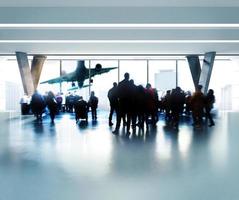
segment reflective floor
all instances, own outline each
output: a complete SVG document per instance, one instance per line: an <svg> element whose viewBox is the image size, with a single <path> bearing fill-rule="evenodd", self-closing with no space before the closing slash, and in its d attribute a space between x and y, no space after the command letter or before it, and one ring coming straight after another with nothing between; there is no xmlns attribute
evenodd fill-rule
<svg viewBox="0 0 239 200"><path fill-rule="evenodd" d="M82 199L123 200L131 199L202 200L214 199L221 200L239 200L239 194L239 113L219 113L214 127L210 128L205 126L201 129L194 130L190 122L185 121L181 123L178 132L166 127L162 118L158 123L156 129L150 129L149 133L137 132L135 136L126 137L122 131L119 136L113 135L107 121L107 113L102 112L97 123L89 121L88 125L83 123L76 126L73 115L67 114L57 117L55 125L50 125L50 118L45 118L42 123L36 123L32 116L11 120L1 120L0 125L0 200L24 200L28 199L41 200L77 200Z"/></svg>

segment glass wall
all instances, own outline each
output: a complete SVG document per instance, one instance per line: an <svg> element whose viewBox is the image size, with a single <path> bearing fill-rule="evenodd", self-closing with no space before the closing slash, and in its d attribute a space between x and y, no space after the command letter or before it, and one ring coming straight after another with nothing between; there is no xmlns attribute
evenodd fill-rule
<svg viewBox="0 0 239 200"><path fill-rule="evenodd" d="M215 60L214 65L210 82L209 88L213 89L215 91L216 101L216 105L219 109L224 110L239 110L239 97L238 93L239 85L239 62L235 61L225 60Z"/></svg>
<svg viewBox="0 0 239 200"><path fill-rule="evenodd" d="M159 97L161 97L166 91L167 90L171 90L171 89L176 87L176 61L174 60L169 60L171 61L165 60L150 60L149 63L149 83L151 83L152 87L156 88L158 91Z"/></svg>
<svg viewBox="0 0 239 200"><path fill-rule="evenodd" d="M89 91L89 87L84 87L79 90L80 89L73 89L78 87L77 82L74 83L70 82L63 82L62 85L62 91L65 95L70 94L70 93L79 95L83 97L83 99L87 100L88 98ZM77 67L77 60L63 60L61 61L62 71L62 75L73 72L74 73ZM87 59L85 62L85 67L88 68L89 68L89 62ZM86 79L84 83L84 85L89 85L89 79Z"/></svg>
<svg viewBox="0 0 239 200"><path fill-rule="evenodd" d="M112 67L120 67L103 74L92 77L93 82L91 84L89 79L85 80L84 84L88 86L78 90L71 90L72 86L72 82L59 84L38 84L38 90L43 94L51 89L55 93L62 91L65 95L70 92L79 94L87 101L89 98L90 91L95 91L95 95L99 98L99 109L108 110L109 108L109 104L107 96L108 91L112 86L113 82L120 82L124 77L124 73L126 72L130 73L130 79L133 79L136 85L142 84L144 87L148 81L152 86L158 90L160 98L168 89L175 88L176 84L186 91L194 91L194 86L187 60L181 58L178 60L168 58L168 60L144 60L140 59L124 60L98 60L94 59L85 61L86 68L94 69L99 62L103 68ZM214 89L216 98L216 107L222 110L239 110L239 78L239 61L234 59L233 61L228 59L221 60L217 59L214 63L209 89L210 88ZM11 110L20 111L19 101L23 94L23 88L17 62L15 59L0 59L0 111ZM49 59L45 61L40 80L40 82L55 78L60 76L60 65L62 70L62 74L73 72L75 71L77 64L77 60L51 60Z"/></svg>
<svg viewBox="0 0 239 200"><path fill-rule="evenodd" d="M186 60L180 60L176 61L178 62L178 77L177 75L178 81L178 86L185 91L195 92L193 91L195 90L193 81L190 70L188 63L188 61Z"/></svg>
<svg viewBox="0 0 239 200"><path fill-rule="evenodd" d="M147 60L121 60L120 63L120 81L124 79L124 75L127 71L130 75L130 79L133 79L136 86L141 84L141 85L145 86L147 82Z"/></svg>
<svg viewBox="0 0 239 200"><path fill-rule="evenodd" d="M113 84L113 82L118 82L118 69L114 69L104 74L97 75L91 78L93 80L90 90L95 92L95 94L99 99L99 108L103 110L109 110L109 104L107 96L109 89L112 88ZM103 68L118 67L118 61L116 60L91 60L91 69L94 69L96 65L97 64L101 64Z"/></svg>
<svg viewBox="0 0 239 200"><path fill-rule="evenodd" d="M22 97L23 93L23 88L21 82L20 71L19 73L18 65L16 60L9 60L6 58L1 60L0 61L0 111L16 111L20 112L20 98Z"/></svg>
<svg viewBox="0 0 239 200"><path fill-rule="evenodd" d="M44 63L42 71L40 78L39 84L37 88L37 89L40 93L44 95L46 92L51 91L55 93L59 92L60 90L60 84L47 84L49 83L40 84L41 82L46 81L51 79L56 78L60 76L60 69L59 60L46 60Z"/></svg>

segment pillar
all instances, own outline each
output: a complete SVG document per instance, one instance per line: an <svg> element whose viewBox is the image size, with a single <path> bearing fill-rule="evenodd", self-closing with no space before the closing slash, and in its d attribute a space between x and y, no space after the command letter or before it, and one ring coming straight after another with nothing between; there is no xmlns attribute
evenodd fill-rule
<svg viewBox="0 0 239 200"><path fill-rule="evenodd" d="M28 61L27 54L23 52L16 52L16 56L20 73L23 86L24 90L24 93L30 96L34 93L34 86L32 78L32 76Z"/></svg>

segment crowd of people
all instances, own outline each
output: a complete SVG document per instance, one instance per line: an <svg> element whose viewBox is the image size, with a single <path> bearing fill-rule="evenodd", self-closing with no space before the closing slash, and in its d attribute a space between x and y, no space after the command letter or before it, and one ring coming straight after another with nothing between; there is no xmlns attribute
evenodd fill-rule
<svg viewBox="0 0 239 200"><path fill-rule="evenodd" d="M113 132L114 134L118 134L121 125L121 121L123 121L123 126L126 126L127 130L127 134L131 134L130 133L131 126L134 131L137 125L143 129L145 122L148 129L149 119L153 126L155 126L158 119L158 97L157 90L152 88L150 84L147 84L145 89L142 85L136 86L134 83L134 81L129 79L130 77L129 73L125 73L124 78L117 86L117 83L113 83L113 88L109 89L108 96L110 102L110 106L109 125L111 126L113 125L112 120L112 116L113 112L116 112L116 116L117 120L115 129Z"/></svg>
<svg viewBox="0 0 239 200"><path fill-rule="evenodd" d="M176 89L168 90L166 94L162 99L161 102L160 106L161 105L160 109L165 112L165 120L170 123L177 129L179 124L180 116L184 115L188 116L192 115L193 123L194 127L201 127L203 123L203 117L205 117L206 121L209 120L209 126L214 126L215 124L212 117L211 111L215 102L214 90L210 89L207 94L208 95L204 95L201 90L202 90L202 86L198 85L196 90L193 94L192 96L190 92L185 92L179 87L174 88Z"/></svg>
<svg viewBox="0 0 239 200"><path fill-rule="evenodd" d="M30 107L32 112L35 116L37 121L42 121L42 114L46 111L46 107L49 112L50 118L51 118L51 122L54 123L55 115L61 111L65 112L71 112L69 113L75 112L75 115L76 123L81 119L86 119L84 120L88 121L88 114L89 108L91 108L92 116L92 120L96 120L97 119L97 115L98 99L95 95L93 91L92 91L88 102L85 101L82 96L77 95L73 95L71 94L67 96L65 102L63 102L65 98L61 95L63 94L58 94L55 96L53 92L49 91L45 96L41 95L38 91L34 91L36 92L32 95L30 103Z"/></svg>
<svg viewBox="0 0 239 200"><path fill-rule="evenodd" d="M134 132L136 128L149 130L149 126L155 127L159 118L158 115L159 112L164 114L166 123L176 129L178 129L181 116L185 115L188 116L192 116L194 126L197 128L203 126L205 116L205 121L209 121L209 126L214 126L214 121L211 112L215 99L214 93L211 88L205 96L202 92L202 86L199 84L192 96L190 92L185 92L179 87L167 91L165 95L159 99L158 94L156 89L152 87L149 83L144 87L141 85L135 85L133 80L130 77L129 73L124 73L124 79L118 83L114 82L112 87L108 92L108 97L110 105L110 110L108 122L110 127L114 125L112 120L114 112L116 115L116 124L113 133L118 135L121 125L126 128L126 132L129 136L131 130ZM98 99L95 95L94 91L92 91L88 101L85 101L82 96L70 94L64 98L63 94L59 92L56 96L50 91L44 96L36 91L31 98L30 105L32 113L36 116L37 121L42 121L42 115L47 107L52 123L53 123L57 113L61 111L66 112L75 113L76 124L81 119L88 121L88 113L90 108L92 115L92 120L96 122L97 118ZM25 101L23 98L22 102L25 106Z"/></svg>
<svg viewBox="0 0 239 200"><path fill-rule="evenodd" d="M150 124L155 127L158 117L158 111L165 113L165 121L174 128L178 129L180 118L184 113L189 116L192 112L193 124L196 128L202 127L204 116L209 122L209 126L214 126L214 122L211 113L215 99L214 93L212 89L209 90L207 95L202 94L202 85L199 84L194 94L186 93L179 87L167 91L166 95L159 99L156 89L152 88L149 82L144 89L143 85L136 86L133 80L130 80L130 77L129 73L125 73L124 78L119 84L113 82L113 87L109 90L108 95L110 105L109 126L113 126L112 117L114 111L117 117L115 130L112 132L118 135L122 120L123 122L123 126L126 126L126 133L130 134L131 127L134 133L137 126L143 129L145 125L147 130Z"/></svg>

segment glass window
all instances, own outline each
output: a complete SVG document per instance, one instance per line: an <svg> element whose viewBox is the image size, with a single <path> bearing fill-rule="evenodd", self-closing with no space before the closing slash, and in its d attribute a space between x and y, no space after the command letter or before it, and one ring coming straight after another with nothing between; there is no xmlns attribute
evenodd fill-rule
<svg viewBox="0 0 239 200"><path fill-rule="evenodd" d="M112 86L113 82L121 81L124 77L124 73L126 72L130 73L130 79L133 79L136 85L142 84L144 87L146 84L148 75L148 82L159 91L159 97L167 90L176 87L176 60L148 60L135 60L120 60L120 68L119 68L103 74L94 76L90 87L85 87L75 91L80 95L86 100L88 100L90 91L95 91L96 96L99 97L99 109L108 110L109 108L109 104L107 96L108 91ZM221 60L217 59L214 63L212 74L209 87L215 91L216 101L215 107L224 110L239 110L239 97L238 93L239 85L239 60ZM23 94L23 89L17 61L14 59L3 58L5 59L0 59L0 110L8 111L6 110L20 111L20 106L19 101ZM178 72L177 76L178 84L184 91L194 91L194 85L187 60L180 59L178 62ZM60 60L49 60L51 59L45 61L40 79L40 82L59 77L60 75ZM88 69L91 62L91 69L95 68L96 64L100 63L103 68L112 67L118 67L118 60L90 60L92 61L86 60L85 65ZM75 71L77 64L77 60L62 60L62 74L73 72ZM50 90L57 94L60 90L60 84L38 84L38 90L43 94ZM75 93L76 92L71 90L72 86L72 82L66 83L65 82L61 84L62 91L66 94L69 92ZM84 84L89 85L90 80L86 79ZM148 65L148 72L147 69L147 63ZM202 63L203 58L201 58Z"/></svg>
<svg viewBox="0 0 239 200"><path fill-rule="evenodd" d="M233 62L229 60L216 60L214 63L212 74L210 82L209 89L213 89L215 94L216 100L216 106L223 110L239 110L238 101L239 100L238 93L239 79L238 81L239 73L239 66L237 62Z"/></svg>
<svg viewBox="0 0 239 200"><path fill-rule="evenodd" d="M190 70L189 65L187 60L178 60L178 86L185 91L191 91L191 93L195 91L194 85L192 77Z"/></svg>
<svg viewBox="0 0 239 200"><path fill-rule="evenodd" d="M141 85L145 86L147 82L147 61L145 60L121 60L120 63L120 81L124 79L124 75L127 71L130 75L130 79L133 79L136 86L141 84Z"/></svg>
<svg viewBox="0 0 239 200"><path fill-rule="evenodd" d="M93 81L91 85L91 91L94 91L96 96L99 98L99 106L98 104L99 109L104 110L109 110L109 104L107 94L108 94L108 90L113 87L113 82L118 82L118 69L114 69L110 71L109 72L98 75L95 76L91 78ZM118 67L118 61L116 60L92 60L91 63L91 68L94 69L97 63L102 65L102 68L117 67Z"/></svg>
<svg viewBox="0 0 239 200"><path fill-rule="evenodd" d="M46 92L51 91L55 93L59 92L60 90L60 84L47 84L49 83L40 84L40 82L46 81L51 79L59 77L60 75L59 61L57 60L46 60L44 63L42 71L40 78L39 84L37 88L37 89L41 94L45 94Z"/></svg>
<svg viewBox="0 0 239 200"><path fill-rule="evenodd" d="M149 83L151 83L152 87L156 88L158 90L159 96L159 97L163 95L164 94L166 90L171 90L171 89L176 87L176 61L172 60L173 61L163 60L150 60L149 63Z"/></svg>
<svg viewBox="0 0 239 200"><path fill-rule="evenodd" d="M17 60L12 60L4 59L0 61L0 110L5 111L20 111L20 99L23 95L23 89L20 74L18 67Z"/></svg>
<svg viewBox="0 0 239 200"><path fill-rule="evenodd" d="M82 96L85 100L88 98L89 92L89 87L84 87L80 89L76 88L78 87L78 83L77 82L71 83L73 82L63 82L62 85L62 91L64 94L71 93L76 94ZM62 60L62 73L63 75L69 73L75 72L76 68L77 68L77 64L78 60ZM89 66L89 62L87 59L85 62L85 66L88 70ZM89 79L87 79L84 81L84 85L89 85Z"/></svg>

